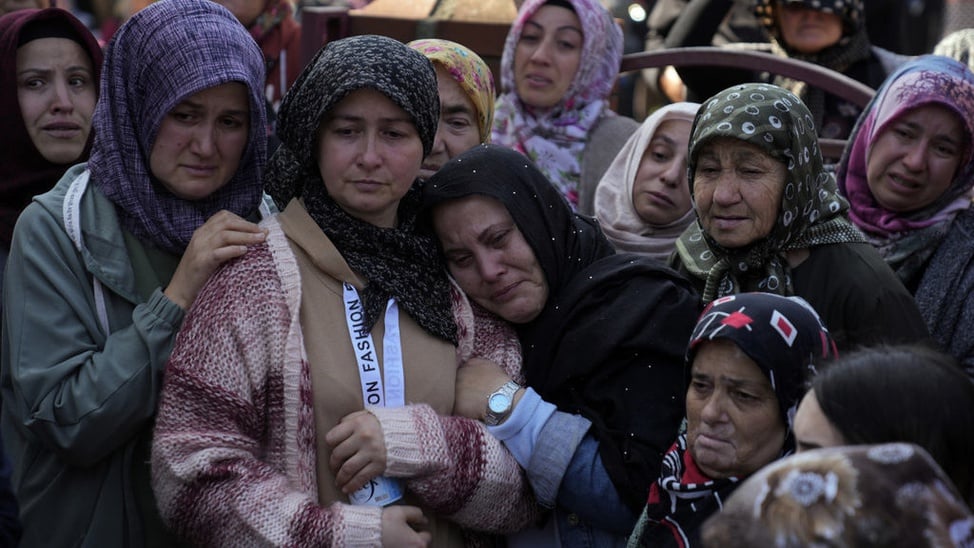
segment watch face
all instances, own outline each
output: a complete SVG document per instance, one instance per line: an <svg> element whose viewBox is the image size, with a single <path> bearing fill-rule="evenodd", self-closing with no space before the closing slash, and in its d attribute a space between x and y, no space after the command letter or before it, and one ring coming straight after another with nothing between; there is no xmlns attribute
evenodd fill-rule
<svg viewBox="0 0 974 548"><path fill-rule="evenodd" d="M500 413L507 411L511 405L511 398L504 394L494 394L489 398L488 405L491 412Z"/></svg>

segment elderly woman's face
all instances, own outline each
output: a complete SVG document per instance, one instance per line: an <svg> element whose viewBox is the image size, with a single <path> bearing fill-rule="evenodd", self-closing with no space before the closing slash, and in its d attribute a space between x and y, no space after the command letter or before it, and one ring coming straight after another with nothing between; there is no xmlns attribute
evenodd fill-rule
<svg viewBox="0 0 974 548"><path fill-rule="evenodd" d="M95 107L97 86L90 56L77 42L66 38L43 38L29 41L17 49L17 94L22 117L28 133L34 145L47 161L57 164L69 164L80 157L87 143Z"/></svg>
<svg viewBox="0 0 974 548"><path fill-rule="evenodd" d="M514 60L514 79L518 97L527 105L539 108L549 108L558 104L567 92L579 68L584 41L579 17L571 10L558 6L542 6L525 24L515 49Z"/></svg>
<svg viewBox="0 0 974 548"><path fill-rule="evenodd" d="M174 195L184 200L202 200L226 185L236 173L248 143L250 128L250 104L247 87L240 82L231 82L205 89L184 99L164 116L150 154L150 170L161 184Z"/></svg>
<svg viewBox="0 0 974 548"><path fill-rule="evenodd" d="M867 154L867 180L869 188L879 205L890 211L907 212L921 209L931 204L947 191L953 181L965 151L964 133L959 117L944 106L928 104L909 111L887 125L873 143Z"/></svg>
<svg viewBox="0 0 974 548"><path fill-rule="evenodd" d="M843 31L843 24L841 19L838 15L817 10L801 5L791 4L783 5L779 4L776 10L777 25L782 39L787 45L796 51L806 54L815 54L837 43L841 39Z"/></svg>
<svg viewBox="0 0 974 548"><path fill-rule="evenodd" d="M439 120L433 146L429 155L424 159L420 177L427 180L448 161L463 152L481 143L477 110L470 98L459 84L441 64L433 63L436 70L440 109Z"/></svg>
<svg viewBox="0 0 974 548"><path fill-rule="evenodd" d="M535 255L504 205L492 198L481 195L472 195L437 205L433 212L434 227L444 252L450 272L465 293L473 300L488 310L512 323L526 323L536 318L547 301L549 290L545 275Z"/></svg>
<svg viewBox="0 0 974 548"><path fill-rule="evenodd" d="M703 343L695 355L691 370L691 380L686 399L688 449L700 470L712 479L747 476L778 457L781 453L787 430L780 416L777 397L769 381L757 364L732 341L717 339Z"/></svg>
<svg viewBox="0 0 974 548"><path fill-rule="evenodd" d="M693 193L699 220L704 231L723 247L730 249L747 246L769 235L774 227L779 213L787 171L784 164L776 160L755 145L734 138L717 138L704 145L699 153L693 181Z"/></svg>
<svg viewBox="0 0 974 548"><path fill-rule="evenodd" d="M317 159L319 170L329 195L351 216L380 227L390 228L396 226L399 203L417 178L423 158L423 145L412 117L385 95L373 89L359 89L350 93L333 108L319 127Z"/></svg>

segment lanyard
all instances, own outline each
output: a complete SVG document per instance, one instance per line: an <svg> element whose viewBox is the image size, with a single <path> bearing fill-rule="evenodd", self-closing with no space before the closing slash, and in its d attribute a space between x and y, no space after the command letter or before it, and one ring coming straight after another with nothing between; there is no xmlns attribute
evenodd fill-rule
<svg viewBox="0 0 974 548"><path fill-rule="evenodd" d="M389 300L386 308L384 324L383 351L385 379L379 369L373 338L369 329L364 322L365 317L364 308L355 287L343 281L343 300L350 339L356 359L361 385L363 401L366 406L383 407L400 407L405 405L404 386L404 378L398 307L394 299Z"/></svg>

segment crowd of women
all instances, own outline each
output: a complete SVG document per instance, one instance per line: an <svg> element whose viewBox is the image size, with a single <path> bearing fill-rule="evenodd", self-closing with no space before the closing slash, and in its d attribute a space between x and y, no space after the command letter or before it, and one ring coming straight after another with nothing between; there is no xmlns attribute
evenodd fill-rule
<svg viewBox="0 0 974 548"><path fill-rule="evenodd" d="M267 59L241 15L209 0L159 0L130 17L103 51L85 27L63 9L26 10L0 17L0 99L10 140L3 148L3 294L0 381L2 444L13 470L0 521L6 544L28 546L479 546L501 541L513 546L971 545L974 538L974 304L968 305L974 278L974 74L960 61L933 55L898 61L865 109L851 117L848 145L838 165L826 165L817 144L832 101L791 82L741 82L700 99L664 106L640 124L611 111L609 97L621 57L621 32L598 0L526 0L508 35L498 84L478 54L455 42L354 36L325 44L283 93L270 93ZM854 2L757 1L769 25L805 18L839 21L837 49L825 57L856 63L868 57ZM787 52L789 32L772 33Z"/></svg>

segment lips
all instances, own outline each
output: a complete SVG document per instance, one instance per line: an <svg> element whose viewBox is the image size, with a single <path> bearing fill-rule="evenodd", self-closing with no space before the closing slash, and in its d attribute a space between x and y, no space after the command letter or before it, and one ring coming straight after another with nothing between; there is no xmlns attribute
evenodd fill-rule
<svg viewBox="0 0 974 548"><path fill-rule="evenodd" d="M55 138L64 139L72 139L78 136L82 131L81 126L75 123L67 122L53 122L42 127L43 131L47 134Z"/></svg>
<svg viewBox="0 0 974 548"><path fill-rule="evenodd" d="M646 193L650 196L652 200L656 202L660 202L664 205L673 206L675 205L668 195L660 192L654 191L650 191Z"/></svg>
<svg viewBox="0 0 974 548"><path fill-rule="evenodd" d="M525 75L524 79L526 83L533 87L544 87L552 84L552 79L546 77L538 74L528 73L530 74Z"/></svg>
<svg viewBox="0 0 974 548"><path fill-rule="evenodd" d="M702 449L719 450L734 446L730 441L723 438L701 433L696 436L695 443L698 449Z"/></svg>
<svg viewBox="0 0 974 548"><path fill-rule="evenodd" d="M902 176L898 174L892 173L888 176L894 189L900 189L904 191L911 191L916 190L922 187L921 182L911 178Z"/></svg>
<svg viewBox="0 0 974 548"><path fill-rule="evenodd" d="M182 167L193 176L202 177L206 177L212 175L216 170L216 166L202 165L183 165Z"/></svg>
<svg viewBox="0 0 974 548"><path fill-rule="evenodd" d="M515 289L519 286L521 282L515 282L491 293L490 297L491 301L498 303L503 303L511 299L515 296Z"/></svg>

